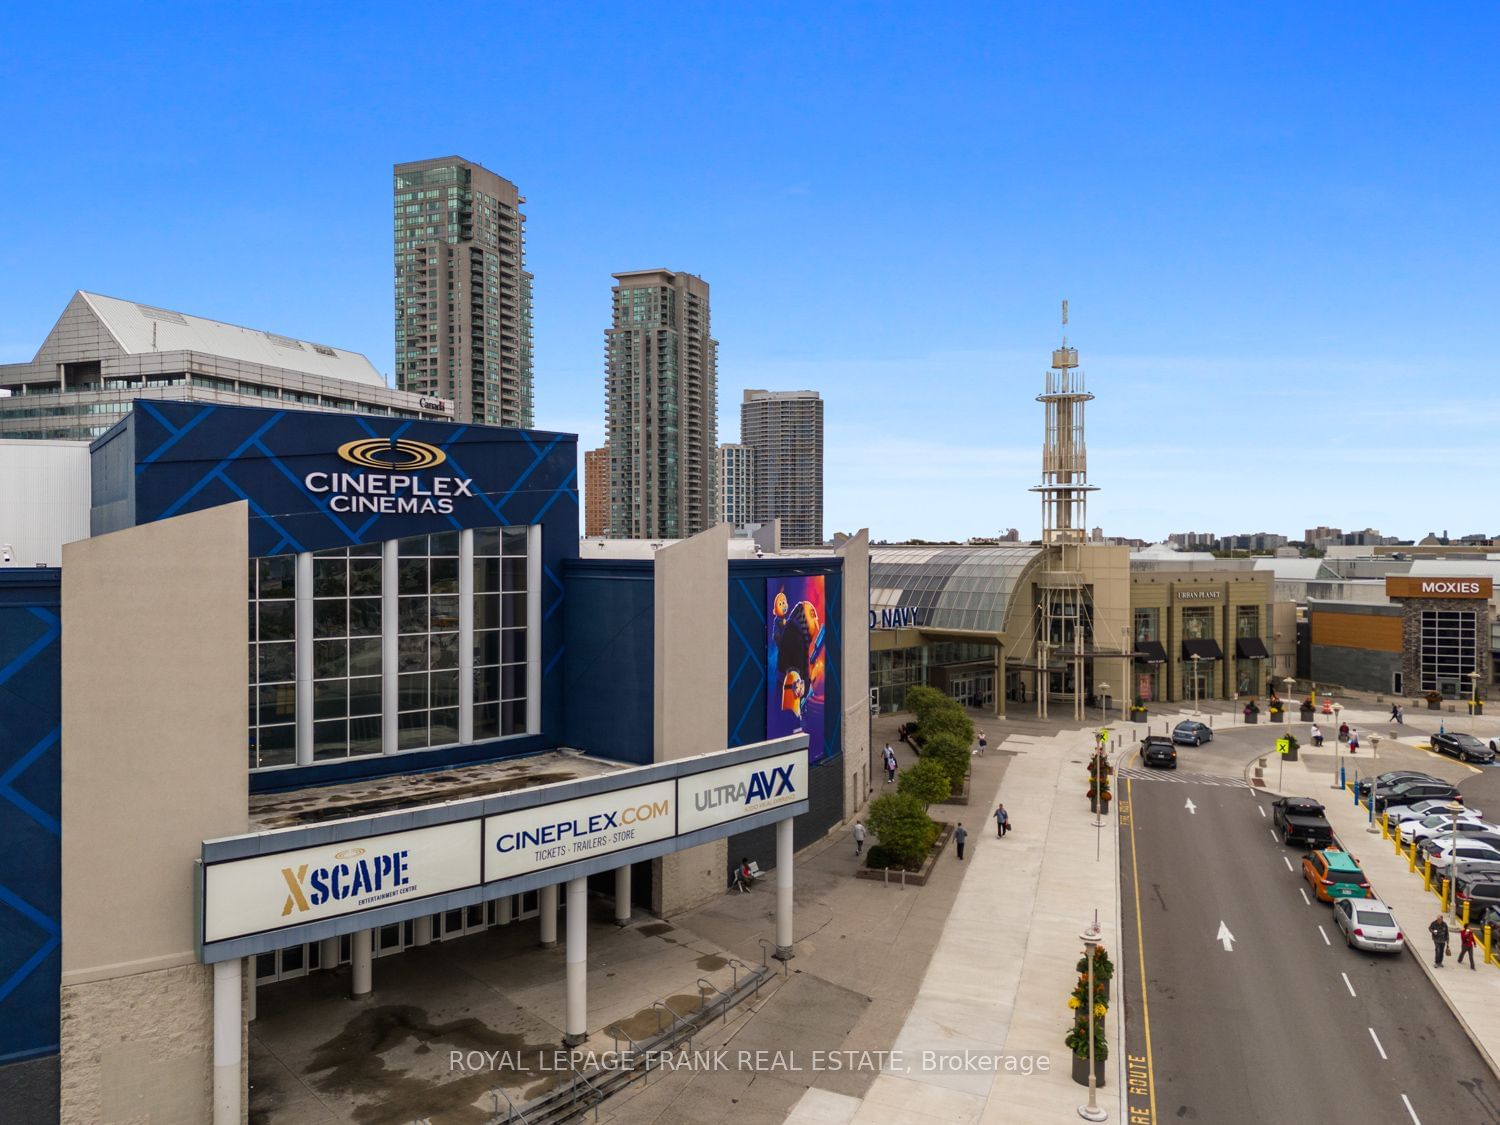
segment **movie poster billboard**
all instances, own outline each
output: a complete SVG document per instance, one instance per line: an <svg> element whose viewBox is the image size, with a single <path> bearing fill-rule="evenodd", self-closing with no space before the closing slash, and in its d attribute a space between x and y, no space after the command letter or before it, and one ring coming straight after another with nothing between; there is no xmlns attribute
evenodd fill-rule
<svg viewBox="0 0 1500 1125"><path fill-rule="evenodd" d="M766 737L772 739L802 732L809 736L809 762L821 761L825 751L826 671L826 607L825 576L817 575L768 579L766 588L768 685Z"/></svg>

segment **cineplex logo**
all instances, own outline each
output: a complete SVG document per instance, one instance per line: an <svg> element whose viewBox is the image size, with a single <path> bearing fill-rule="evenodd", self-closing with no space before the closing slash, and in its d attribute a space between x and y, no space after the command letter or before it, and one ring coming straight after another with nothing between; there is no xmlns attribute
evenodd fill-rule
<svg viewBox="0 0 1500 1125"><path fill-rule="evenodd" d="M417 476L415 471L433 469L447 462L447 452L436 446L410 439L393 437L388 439L370 438L343 443L336 452L342 460L374 472L311 472L304 476L304 486L312 493L329 496L328 508L338 514L452 514L456 498L473 497L472 479L446 475Z"/></svg>

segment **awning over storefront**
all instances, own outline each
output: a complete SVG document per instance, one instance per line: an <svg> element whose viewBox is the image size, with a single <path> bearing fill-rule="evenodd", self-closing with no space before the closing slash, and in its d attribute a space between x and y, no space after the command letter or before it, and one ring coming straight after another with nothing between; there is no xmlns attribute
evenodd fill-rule
<svg viewBox="0 0 1500 1125"><path fill-rule="evenodd" d="M1139 641L1136 645L1137 650L1134 657L1136 663L1155 665L1168 663L1168 655L1163 645L1158 641Z"/></svg>
<svg viewBox="0 0 1500 1125"><path fill-rule="evenodd" d="M1269 659L1270 655L1262 640L1257 637L1237 638L1236 645L1237 657L1245 659Z"/></svg>
<svg viewBox="0 0 1500 1125"><path fill-rule="evenodd" d="M1183 639L1182 644L1182 655L1184 660L1191 660L1195 655L1201 660L1223 660L1223 654L1216 640L1210 639Z"/></svg>

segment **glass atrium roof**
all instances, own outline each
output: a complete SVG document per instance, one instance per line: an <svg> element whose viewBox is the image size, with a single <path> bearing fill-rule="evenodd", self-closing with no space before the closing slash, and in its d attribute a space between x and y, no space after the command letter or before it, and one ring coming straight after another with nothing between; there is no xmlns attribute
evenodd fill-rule
<svg viewBox="0 0 1500 1125"><path fill-rule="evenodd" d="M1017 546L1013 547L922 547L872 548L870 556L871 607L875 610L911 607L916 610L916 625L932 628L1002 633L1009 596L1025 570L1042 553L1038 547Z"/></svg>

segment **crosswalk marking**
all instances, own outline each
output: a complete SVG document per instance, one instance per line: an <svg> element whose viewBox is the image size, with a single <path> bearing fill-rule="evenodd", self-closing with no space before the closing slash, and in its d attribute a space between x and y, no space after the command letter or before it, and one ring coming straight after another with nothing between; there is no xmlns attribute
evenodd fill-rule
<svg viewBox="0 0 1500 1125"><path fill-rule="evenodd" d="M1161 771L1137 768L1122 767L1118 769L1119 777L1137 780L1241 788L1249 788L1245 779L1218 775L1186 773L1181 775L1178 771Z"/></svg>

